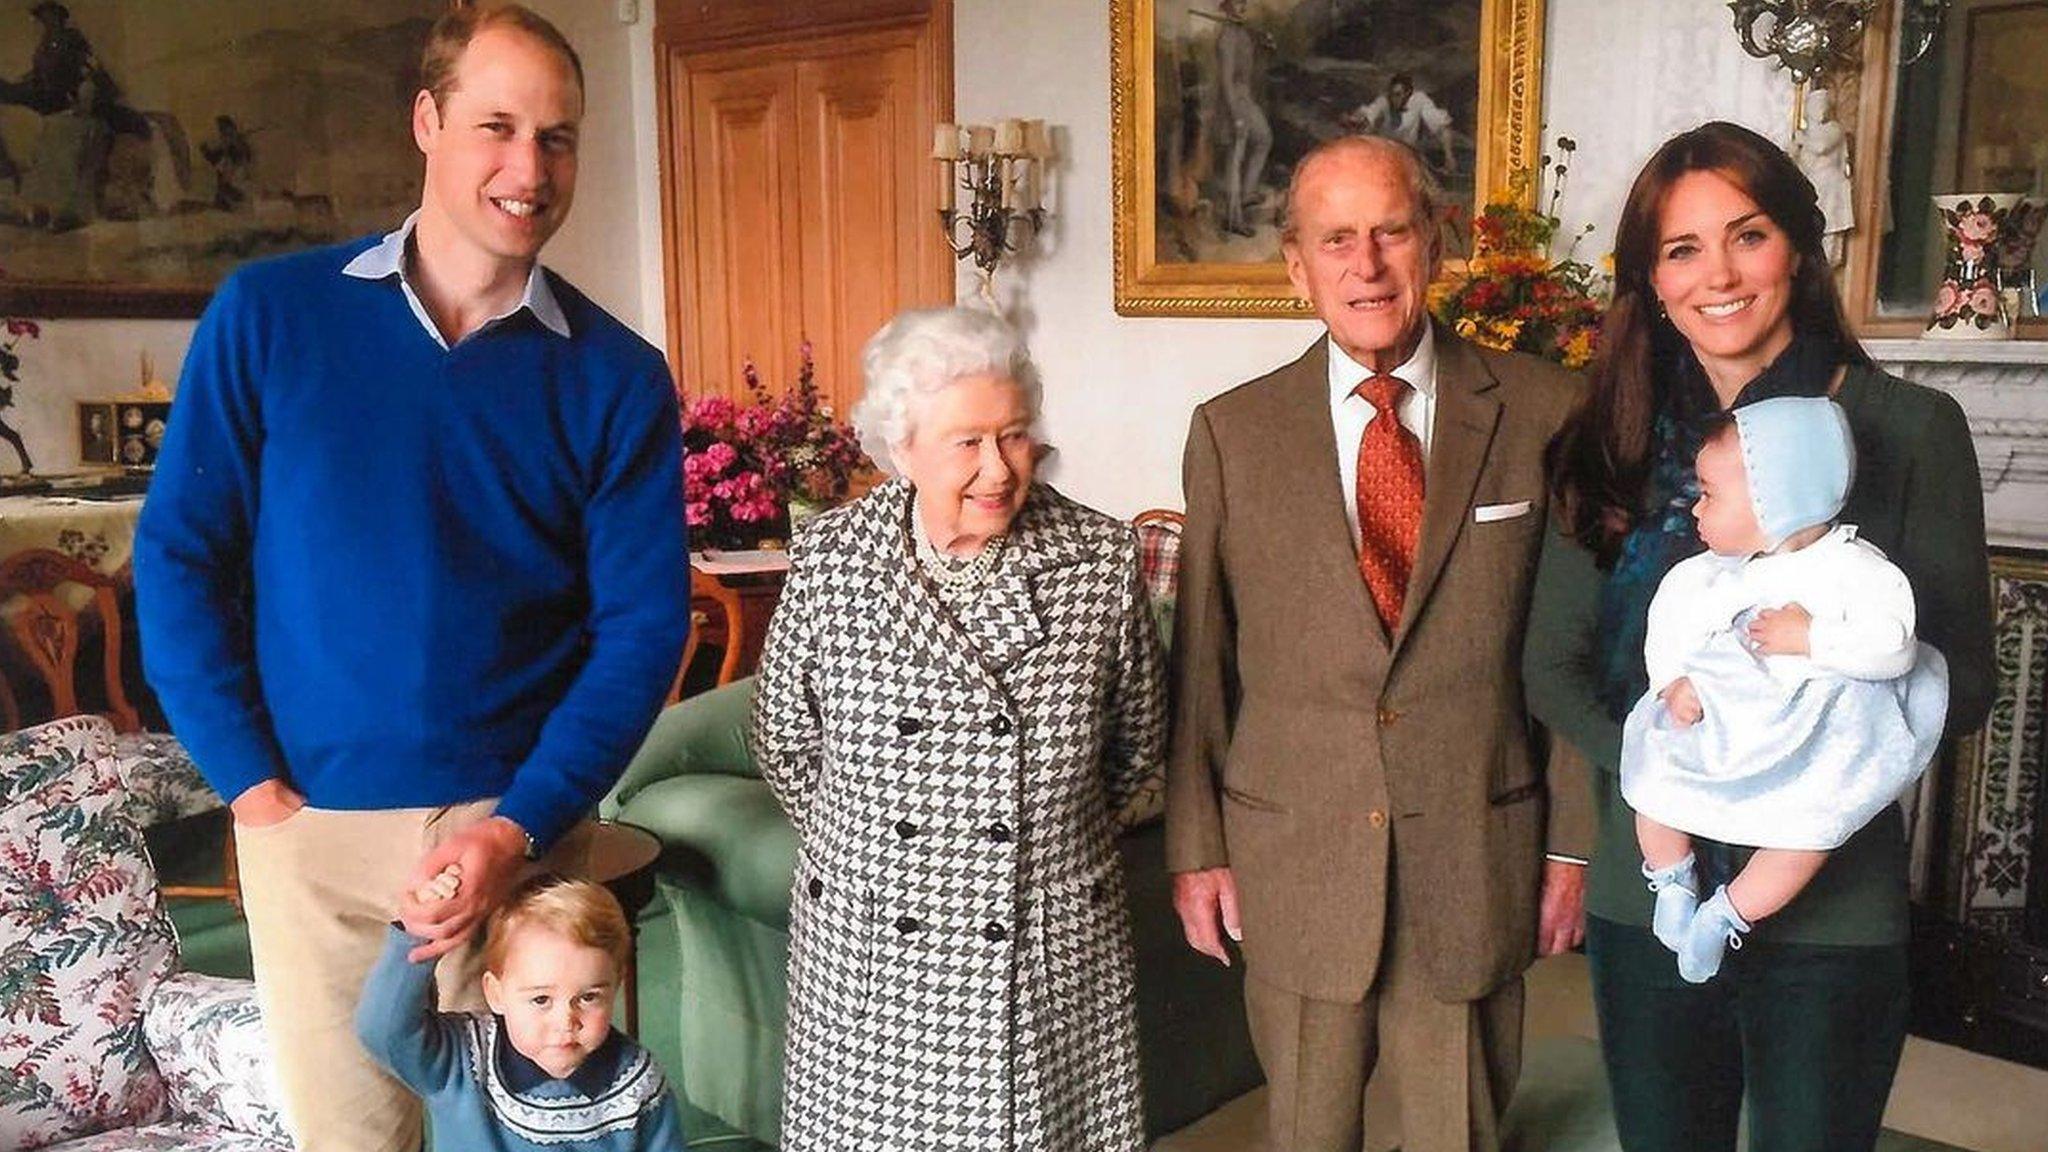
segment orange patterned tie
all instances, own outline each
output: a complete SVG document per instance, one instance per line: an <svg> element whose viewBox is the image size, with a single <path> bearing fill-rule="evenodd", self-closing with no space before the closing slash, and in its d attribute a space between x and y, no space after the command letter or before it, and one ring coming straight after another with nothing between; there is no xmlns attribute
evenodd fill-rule
<svg viewBox="0 0 2048 1152"><path fill-rule="evenodd" d="M1406 588L1414 560L1422 516L1424 488L1424 463L1419 439L1398 420L1398 405L1410 385L1391 374L1375 374L1360 384L1355 392L1375 407L1375 415L1365 429L1359 449L1355 496L1360 533L1359 566L1387 635L1392 636L1400 619Z"/></svg>

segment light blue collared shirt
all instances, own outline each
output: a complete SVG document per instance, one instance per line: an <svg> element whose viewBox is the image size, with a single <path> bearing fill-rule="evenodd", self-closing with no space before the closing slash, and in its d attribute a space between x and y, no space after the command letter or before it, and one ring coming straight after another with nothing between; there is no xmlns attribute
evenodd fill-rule
<svg viewBox="0 0 2048 1152"><path fill-rule="evenodd" d="M447 344L418 297L408 278L406 255L420 212L416 210L397 229L387 234L380 243L356 256L342 269L345 275L370 280L380 280L396 275L408 306L429 336L445 351ZM536 261L532 268L522 297L513 307L478 326L469 336L475 336L502 323L522 310L529 311L541 325L562 338L572 337L570 326L549 285L542 266Z"/></svg>

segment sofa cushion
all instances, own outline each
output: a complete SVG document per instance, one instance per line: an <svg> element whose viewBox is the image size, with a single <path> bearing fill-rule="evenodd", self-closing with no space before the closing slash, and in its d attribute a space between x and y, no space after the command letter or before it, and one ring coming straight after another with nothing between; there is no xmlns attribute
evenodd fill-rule
<svg viewBox="0 0 2048 1152"><path fill-rule="evenodd" d="M630 819L658 835L666 848L663 871L689 877L697 887L746 918L786 931L789 918L789 895L795 868L797 836L767 785L758 779L741 776L687 774L643 786L632 802Z"/></svg>
<svg viewBox="0 0 2048 1152"><path fill-rule="evenodd" d="M107 1132L65 1143L51 1152L289 1152L290 1144L280 1145L261 1136L229 1130L173 1123L165 1123L145 1127Z"/></svg>
<svg viewBox="0 0 2048 1152"><path fill-rule="evenodd" d="M163 1117L166 1089L144 1046L141 1008L176 962L175 934L161 906L139 828L122 816L123 788L114 760L112 727L100 717L75 717L0 736L0 942L0 1048L0 1148L34 1148L70 1137L153 1122Z"/></svg>
<svg viewBox="0 0 2048 1152"><path fill-rule="evenodd" d="M188 973L175 974L159 986L145 1013L144 1030L148 1046L167 1085L171 1113L182 1122L261 1136L280 1147L290 1147L290 1138L274 1102L280 1098L267 1039L252 982Z"/></svg>

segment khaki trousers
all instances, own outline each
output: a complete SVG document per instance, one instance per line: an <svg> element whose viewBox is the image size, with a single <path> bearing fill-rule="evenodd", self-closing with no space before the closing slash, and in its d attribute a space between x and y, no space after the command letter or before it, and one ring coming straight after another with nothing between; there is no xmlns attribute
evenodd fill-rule
<svg viewBox="0 0 2048 1152"><path fill-rule="evenodd" d="M1445 1003L1434 998L1417 930L1396 920L1373 987L1359 1003L1314 1000L1262 982L1256 969L1247 970L1245 993L1252 1040L1268 1080L1268 1152L1358 1152L1362 1148L1399 1148L1404 1152L1497 1152L1500 1116L1509 1102L1519 1070L1524 988L1519 978L1478 1001Z"/></svg>
<svg viewBox="0 0 2048 1152"><path fill-rule="evenodd" d="M234 828L258 996L277 1069L287 1125L300 1152L416 1152L422 1140L422 1110L417 1096L375 1064L356 1039L354 1017L362 985L381 950L403 886L423 853L492 814L495 798L444 807L361 811L304 808L278 825ZM438 962L437 983L444 1010L482 1009L480 933ZM589 826L584 824L565 836L538 866L572 874L583 871L589 848Z"/></svg>

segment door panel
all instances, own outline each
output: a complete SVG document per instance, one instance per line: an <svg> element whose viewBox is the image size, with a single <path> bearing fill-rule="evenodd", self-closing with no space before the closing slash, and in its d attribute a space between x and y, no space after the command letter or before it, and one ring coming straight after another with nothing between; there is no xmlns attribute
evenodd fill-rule
<svg viewBox="0 0 2048 1152"><path fill-rule="evenodd" d="M802 237L805 267L831 270L805 285L804 328L813 341L821 378L837 412L844 413L860 392L859 357L864 340L901 307L918 300L912 223L903 210L910 183L896 142L915 127L915 58L910 44L804 62L797 67L797 91L805 138L800 158Z"/></svg>
<svg viewBox="0 0 2048 1152"><path fill-rule="evenodd" d="M794 382L800 341L812 341L822 393L843 417L860 393L859 351L878 326L902 308L952 301L954 264L936 229L937 172L929 157L933 125L951 117L951 4L938 0L913 21L898 13L838 30L774 27L759 35L709 43L684 35L684 25L656 27L665 111L663 168L671 357L689 394L745 395L739 367L751 355L771 392Z"/></svg>
<svg viewBox="0 0 2048 1152"><path fill-rule="evenodd" d="M693 75L688 86L694 151L688 190L694 208L693 251L686 251L685 264L696 287L695 313L684 318L686 331L694 330L694 347L686 350L686 382L692 391L742 395L742 363L751 357L769 382L785 379L794 366L794 350L803 327L803 266L795 215L798 142L793 68L769 63Z"/></svg>

